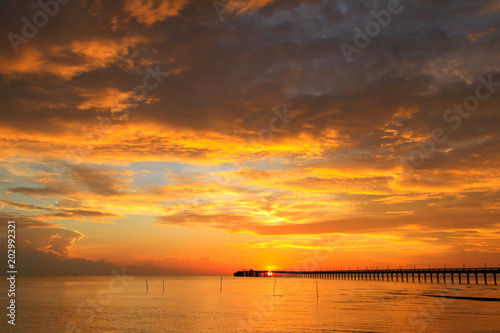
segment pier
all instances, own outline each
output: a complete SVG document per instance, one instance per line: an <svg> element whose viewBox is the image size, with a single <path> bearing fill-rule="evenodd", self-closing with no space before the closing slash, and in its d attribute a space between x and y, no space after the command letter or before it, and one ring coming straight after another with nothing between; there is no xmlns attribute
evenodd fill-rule
<svg viewBox="0 0 500 333"><path fill-rule="evenodd" d="M294 278L308 278L321 279L344 280L386 281L397 282L439 283L441 282L462 283L488 284L488 275L493 276L493 283L497 286L497 274L500 274L500 268L488 268L453 268L399 269L395 269L335 270L318 270L314 271L286 270L275 270L271 271L263 270L242 270L234 273L234 276L245 277L271 277Z"/></svg>

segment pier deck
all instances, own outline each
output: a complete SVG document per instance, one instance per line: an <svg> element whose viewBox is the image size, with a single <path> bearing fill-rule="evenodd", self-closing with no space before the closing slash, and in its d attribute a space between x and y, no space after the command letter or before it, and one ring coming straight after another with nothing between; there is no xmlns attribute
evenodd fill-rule
<svg viewBox="0 0 500 333"><path fill-rule="evenodd" d="M493 278L493 283L497 285L497 274L500 274L500 268L488 268L452 268L400 269L381 269L349 270L318 270L314 271L286 270L276 270L272 271L260 270L243 270L234 273L234 276L249 277L284 277L347 280L358 280L416 282L438 282L465 283L469 284L471 283L479 284L480 279L484 284L488 284L487 277L490 273Z"/></svg>

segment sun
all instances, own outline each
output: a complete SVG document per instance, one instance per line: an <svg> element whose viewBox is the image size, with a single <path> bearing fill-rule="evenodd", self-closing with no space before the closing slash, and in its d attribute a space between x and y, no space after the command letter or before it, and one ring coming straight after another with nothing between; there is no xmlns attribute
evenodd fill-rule
<svg viewBox="0 0 500 333"><path fill-rule="evenodd" d="M267 271L266 275L269 277L272 277L273 275L273 271L276 270L276 267L272 265L269 265L265 266L265 268Z"/></svg>
<svg viewBox="0 0 500 333"><path fill-rule="evenodd" d="M267 271L272 271L276 270L276 267L272 265L266 265L265 268Z"/></svg>

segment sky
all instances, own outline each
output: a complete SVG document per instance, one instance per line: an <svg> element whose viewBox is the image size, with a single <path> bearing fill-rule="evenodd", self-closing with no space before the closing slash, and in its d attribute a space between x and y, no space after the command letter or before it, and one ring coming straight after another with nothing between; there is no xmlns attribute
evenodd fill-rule
<svg viewBox="0 0 500 333"><path fill-rule="evenodd" d="M2 247L6 245L7 221L16 220L18 269L21 274L106 274L122 266L131 274L230 274L239 269L333 269L391 267L500 266L500 60L499 3L495 1L389 0L358 1L235 0L221 1L161 0L78 0L14 1L1 1L0 54L0 203Z"/></svg>

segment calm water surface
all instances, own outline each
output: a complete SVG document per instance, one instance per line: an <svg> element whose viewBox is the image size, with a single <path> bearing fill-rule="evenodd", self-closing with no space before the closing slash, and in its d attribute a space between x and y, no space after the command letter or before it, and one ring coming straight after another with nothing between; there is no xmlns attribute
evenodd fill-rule
<svg viewBox="0 0 500 333"><path fill-rule="evenodd" d="M424 295L468 297L500 298L499 288L493 285L430 284L359 281L223 277L223 289L220 293L220 277L187 277L157 276L147 277L149 290L146 294L145 276L129 276L120 280L114 276L56 276L32 277L18 276L16 296L16 327L7 324L6 316L7 296L7 285L4 277L0 285L2 292L0 296L3 310L0 332L225 332L468 332L500 332L500 303L456 298L429 297ZM316 281L318 281L318 298L316 292Z"/></svg>

